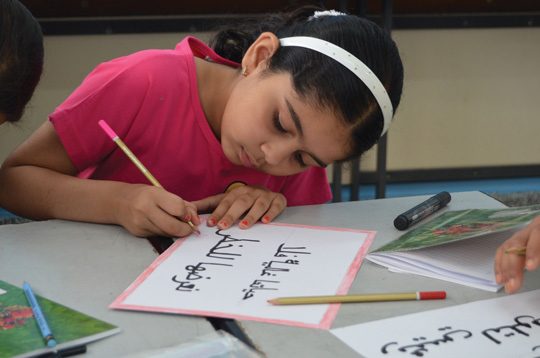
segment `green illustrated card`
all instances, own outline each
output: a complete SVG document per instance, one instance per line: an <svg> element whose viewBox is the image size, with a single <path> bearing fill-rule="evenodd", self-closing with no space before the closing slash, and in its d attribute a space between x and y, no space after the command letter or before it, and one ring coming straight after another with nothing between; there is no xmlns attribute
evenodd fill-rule
<svg viewBox="0 0 540 358"><path fill-rule="evenodd" d="M19 358L30 357L52 351L46 345L23 289L0 280L0 358L15 357ZM60 352L65 349L81 345L107 337L121 331L118 327L94 318L49 300L36 295L37 300L45 318L58 343L55 349Z"/></svg>
<svg viewBox="0 0 540 358"><path fill-rule="evenodd" d="M404 234L394 241L374 251L374 253L382 252L414 250L424 248L475 237L491 233L500 232L518 227L527 223L540 214L540 204L535 206L519 207L503 209L476 209L457 211L450 211L443 214L432 221L425 224Z"/></svg>

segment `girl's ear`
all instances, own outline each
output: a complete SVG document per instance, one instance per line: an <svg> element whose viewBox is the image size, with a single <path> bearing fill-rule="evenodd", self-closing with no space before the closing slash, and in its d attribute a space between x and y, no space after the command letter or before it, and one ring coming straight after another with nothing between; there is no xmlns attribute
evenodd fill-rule
<svg viewBox="0 0 540 358"><path fill-rule="evenodd" d="M248 73L253 72L257 67L262 65L264 69L266 65L267 61L274 53L279 47L279 40L273 33L267 32L263 32L258 38L248 49L245 54L242 60L242 67L247 68Z"/></svg>

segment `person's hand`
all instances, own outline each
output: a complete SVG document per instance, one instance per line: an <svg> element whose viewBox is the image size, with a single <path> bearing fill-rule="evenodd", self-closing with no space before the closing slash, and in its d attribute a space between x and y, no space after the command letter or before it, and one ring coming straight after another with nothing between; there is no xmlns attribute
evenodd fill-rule
<svg viewBox="0 0 540 358"><path fill-rule="evenodd" d="M228 193L221 194L213 196L194 202L199 212L209 212L213 211L207 221L208 226L216 226L220 229L229 229L238 219L243 218L238 226L242 229L246 229L250 227L260 219L262 223L269 223L276 217L286 208L287 202L285 198L282 194L273 192L262 186L241 186L233 189Z"/></svg>
<svg viewBox="0 0 540 358"><path fill-rule="evenodd" d="M528 225L521 230L517 232L509 239L498 248L495 258L495 268L496 282L499 284L504 284L506 292L511 294L516 292L522 287L524 269L531 271L537 269L540 263L540 215ZM526 255L519 255L515 253L505 253L506 250L519 247L526 247Z"/></svg>
<svg viewBox="0 0 540 358"><path fill-rule="evenodd" d="M125 187L120 194L117 213L117 222L131 232L134 236L145 237L154 236L177 237L187 236L193 232L192 228L187 224L190 219L195 226L200 225L200 219L197 214L197 207L192 203L185 201L179 197L161 188L140 184L133 184Z"/></svg>

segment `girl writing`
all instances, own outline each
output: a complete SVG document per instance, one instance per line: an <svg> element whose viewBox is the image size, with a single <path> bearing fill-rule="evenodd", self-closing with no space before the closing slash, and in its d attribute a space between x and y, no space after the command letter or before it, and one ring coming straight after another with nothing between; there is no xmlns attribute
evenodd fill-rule
<svg viewBox="0 0 540 358"><path fill-rule="evenodd" d="M388 127L400 100L403 78L402 64L395 44L377 25L364 19L331 11L315 12L313 8L302 8L290 14L274 14L219 31L209 47L192 37L185 38L174 50L147 50L99 65L37 131L7 158L0 171L0 205L17 215L38 220L53 218L122 225L136 236L185 236L192 232L186 221L201 225L197 212L211 212L207 224L225 230L241 218L239 227L248 228L258 221L269 223L288 205L322 204L331 198L325 167L331 163L345 161L358 156L373 146ZM99 127L99 120L105 120L165 189L148 185L146 179Z"/></svg>

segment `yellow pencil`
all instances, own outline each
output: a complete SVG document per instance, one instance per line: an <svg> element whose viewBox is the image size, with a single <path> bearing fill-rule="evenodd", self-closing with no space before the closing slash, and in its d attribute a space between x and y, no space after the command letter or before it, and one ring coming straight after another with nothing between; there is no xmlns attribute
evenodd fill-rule
<svg viewBox="0 0 540 358"><path fill-rule="evenodd" d="M146 168L138 159L134 154L104 120L101 120L98 122L101 127L108 135L119 147L128 157L139 169L152 184L157 187L164 188L157 180ZM191 229L199 234L201 233L196 226L189 219L187 222Z"/></svg>
<svg viewBox="0 0 540 358"><path fill-rule="evenodd" d="M434 291L432 292L420 292L398 293L365 294L349 295L321 296L288 297L276 298L268 300L269 303L276 305L316 304L339 303L369 302L388 301L415 300L446 299L446 291Z"/></svg>
<svg viewBox="0 0 540 358"><path fill-rule="evenodd" d="M526 255L526 247L516 247L505 250L505 254L510 254L514 253L518 255Z"/></svg>

